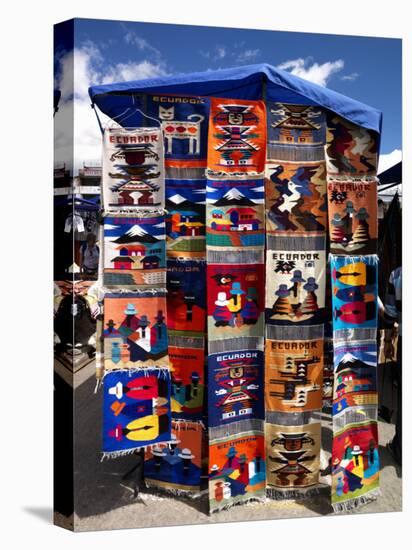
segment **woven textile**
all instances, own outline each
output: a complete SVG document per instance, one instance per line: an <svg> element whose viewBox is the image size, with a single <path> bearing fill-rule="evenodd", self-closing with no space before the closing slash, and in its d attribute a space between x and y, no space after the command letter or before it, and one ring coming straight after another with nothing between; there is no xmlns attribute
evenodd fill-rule
<svg viewBox="0 0 412 550"><path fill-rule="evenodd" d="M201 485L201 474L202 426L198 423L184 421L180 422L172 421L172 435L171 442L167 445L159 444L148 449L145 454L144 470L145 482L147 486L174 492L178 494L182 492L199 494Z"/></svg>
<svg viewBox="0 0 412 550"><path fill-rule="evenodd" d="M103 168L102 173L103 203L106 211L113 210L118 212L122 210L129 209L136 211L154 207L164 207L164 165L162 135L159 128L134 128L129 130L122 128L107 128L104 133L103 142Z"/></svg>
<svg viewBox="0 0 412 550"><path fill-rule="evenodd" d="M263 498L265 483L263 421L264 415L263 380L264 292L264 184L263 175L266 147L266 132L265 107L263 102L212 98L211 103L207 164L206 218L208 347L209 499L211 512L229 507L240 502Z"/></svg>
<svg viewBox="0 0 412 550"><path fill-rule="evenodd" d="M317 416L322 406L324 335L326 272L326 233L327 227L326 172L324 149L326 138L326 116L321 109L310 106L279 103L269 103L268 108L268 143L265 176L266 240L266 281L265 304L266 329L265 358L265 441L267 457L267 496L274 499L302 498L319 490L320 437L321 425Z"/></svg>
<svg viewBox="0 0 412 550"><path fill-rule="evenodd" d="M146 447L164 441L170 441L171 420L170 413L170 373L165 369L154 369L150 368L146 370L130 371L114 371L107 374L104 380L104 393L103 450L106 456L116 456L132 452L137 448Z"/></svg>
<svg viewBox="0 0 412 550"><path fill-rule="evenodd" d="M378 259L376 255L377 241L377 141L374 133L356 126L336 116L330 115L328 119L327 145L326 152L331 251L335 254L330 259L333 321L334 373L333 405L332 492L332 504L335 511L346 511L375 498L379 493L379 465L377 419L377 390L376 386L377 352L376 348Z"/></svg>

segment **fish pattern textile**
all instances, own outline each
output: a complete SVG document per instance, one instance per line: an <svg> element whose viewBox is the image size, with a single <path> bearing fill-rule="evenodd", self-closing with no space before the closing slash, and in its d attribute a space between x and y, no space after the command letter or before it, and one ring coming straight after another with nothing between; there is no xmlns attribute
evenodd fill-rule
<svg viewBox="0 0 412 550"><path fill-rule="evenodd" d="M165 369L154 369L150 368L146 370L128 371L116 371L110 372L105 376L103 384L103 453L108 457L126 454L137 449L169 441L171 429L170 396L170 373Z"/></svg>

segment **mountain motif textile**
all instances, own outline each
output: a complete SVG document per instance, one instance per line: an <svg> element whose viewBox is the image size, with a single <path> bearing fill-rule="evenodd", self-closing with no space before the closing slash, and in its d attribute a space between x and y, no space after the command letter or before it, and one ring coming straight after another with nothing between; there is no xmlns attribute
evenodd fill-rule
<svg viewBox="0 0 412 550"><path fill-rule="evenodd" d="M182 492L196 494L200 494L201 476L202 428L199 423L184 421L172 421L172 432L171 441L167 446L160 443L147 449L145 453L144 472L145 482L147 486L166 490L176 494Z"/></svg>
<svg viewBox="0 0 412 550"><path fill-rule="evenodd" d="M150 368L146 370L128 371L115 371L107 373L103 382L103 448L104 456L112 457L132 452L136 449L170 441L171 420L170 411L170 373L165 369L154 369Z"/></svg>
<svg viewBox="0 0 412 550"><path fill-rule="evenodd" d="M238 173L258 174L264 171L266 156L266 110L263 101L238 100L211 98L207 163L208 172L216 173L233 174Z"/></svg>
<svg viewBox="0 0 412 550"><path fill-rule="evenodd" d="M160 284L164 286L166 282L165 221L163 215L139 217L133 216L113 216L105 216L104 225L103 280L104 285L125 287L136 286L145 286L152 287Z"/></svg>
<svg viewBox="0 0 412 550"><path fill-rule="evenodd" d="M237 435L214 440L209 442L209 490L210 512L226 509L232 505L253 500L265 500L265 468L264 457L265 453L263 433L254 432L250 433L241 433Z"/></svg>
<svg viewBox="0 0 412 550"><path fill-rule="evenodd" d="M267 473L268 495L274 498L284 497L288 498L299 497L299 490L317 485L319 480L319 459L321 439L321 424L317 422L297 426L285 425L265 424L265 431L267 465Z"/></svg>
<svg viewBox="0 0 412 550"><path fill-rule="evenodd" d="M106 212L131 210L136 212L155 207L164 208L164 166L162 133L159 128L139 128L127 129L118 127L118 128L105 128L103 139L103 161L102 176L103 204Z"/></svg>

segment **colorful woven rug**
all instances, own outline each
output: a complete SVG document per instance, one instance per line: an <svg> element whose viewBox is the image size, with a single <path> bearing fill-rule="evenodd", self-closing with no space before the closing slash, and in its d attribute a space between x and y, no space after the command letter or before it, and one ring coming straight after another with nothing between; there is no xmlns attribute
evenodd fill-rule
<svg viewBox="0 0 412 550"><path fill-rule="evenodd" d="M202 466L201 462L202 446L202 426L198 423L186 421L172 421L172 440L168 445L159 444L148 449L145 454L144 471L145 482L148 487L154 487L158 489L165 489L170 492L196 495L200 494Z"/></svg>
<svg viewBox="0 0 412 550"><path fill-rule="evenodd" d="M121 128L106 128L103 137L103 161L102 176L103 204L106 212L128 210L139 211L155 207L163 208L164 204L164 167L162 134L159 128L135 128L128 130Z"/></svg>
<svg viewBox="0 0 412 550"><path fill-rule="evenodd" d="M268 142L265 187L266 229L267 234L265 315L266 319L265 370L265 439L267 458L267 496L274 499L298 499L320 492L319 475L321 426L319 412L322 407L323 369L326 272L326 233L327 227L326 172L324 153L326 137L326 118L324 112L317 107L279 103L268 103Z"/></svg>
<svg viewBox="0 0 412 550"><path fill-rule="evenodd" d="M134 452L137 449L163 442L170 441L171 431L170 398L170 374L167 369L155 369L149 368L145 370L129 371L115 371L107 373L104 380L103 413L103 447L104 457L113 457Z"/></svg>
<svg viewBox="0 0 412 550"><path fill-rule="evenodd" d="M376 336L377 324L377 278L378 260L376 255L377 239L377 182L376 178L377 158L377 139L373 133L358 127L336 116L330 115L328 119L328 143L326 149L331 250L335 255L330 256L333 323L334 370L333 409L332 488L332 504L335 511L347 511L373 499L379 494L379 466L377 420L377 390L376 386L377 352Z"/></svg>

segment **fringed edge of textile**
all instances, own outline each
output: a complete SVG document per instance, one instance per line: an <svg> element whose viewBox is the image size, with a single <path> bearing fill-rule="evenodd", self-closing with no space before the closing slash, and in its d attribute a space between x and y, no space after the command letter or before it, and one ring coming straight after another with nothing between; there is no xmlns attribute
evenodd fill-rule
<svg viewBox="0 0 412 550"><path fill-rule="evenodd" d="M207 430L206 429L205 425L202 420L190 420L179 418L173 418L172 416L172 423L176 425L176 429L179 431L183 424L184 425L194 425L192 424L199 425L203 430Z"/></svg>
<svg viewBox="0 0 412 550"><path fill-rule="evenodd" d="M130 449L126 449L115 451L103 451L100 462L102 462L106 459L112 459L133 454L134 454L138 451L144 450L145 452L153 449L153 448L159 444L158 443L152 444L135 447ZM174 440L163 441L162 444L172 444Z"/></svg>
<svg viewBox="0 0 412 550"><path fill-rule="evenodd" d="M366 494L343 502L337 503L332 503L334 513L349 512L359 507L370 503L374 501L381 496L381 488L376 488Z"/></svg>
<svg viewBox="0 0 412 550"><path fill-rule="evenodd" d="M292 500L299 501L304 499L318 496L322 494L330 493L330 489L329 485L321 484L317 484L317 485L309 487L292 488L282 489L283 488L267 487L266 490L266 497L271 500Z"/></svg>
<svg viewBox="0 0 412 550"><path fill-rule="evenodd" d="M198 499L207 494L207 490L203 490L203 491L198 488L190 489L181 489L170 487L163 486L159 485L157 480L154 480L146 478L144 480L145 487L148 489L155 489L157 493L173 496L187 498L191 500Z"/></svg>
<svg viewBox="0 0 412 550"><path fill-rule="evenodd" d="M147 372L155 370L159 371L163 374L167 373L166 378L170 378L170 374L171 372L169 366L136 366L138 367L124 368L120 368L106 369L103 374L102 380L104 383L104 378L109 374L116 372L116 373L123 372L127 372L131 376L137 373L144 373L146 377L153 373Z"/></svg>
<svg viewBox="0 0 412 550"><path fill-rule="evenodd" d="M165 215L165 208L162 206L155 206L157 207L149 208L136 209L126 208L122 209L121 207L117 207L112 209L106 207L102 211L102 216L107 217L111 217L115 216L118 217L145 218L149 218L155 216L161 216Z"/></svg>
<svg viewBox="0 0 412 550"><path fill-rule="evenodd" d="M256 496L251 496L243 500L240 500L236 502L230 503L225 504L225 505L212 508L209 509L209 514L210 514L227 510L236 506L246 505L256 503L264 504L266 501L266 497L264 496L260 497Z"/></svg>

